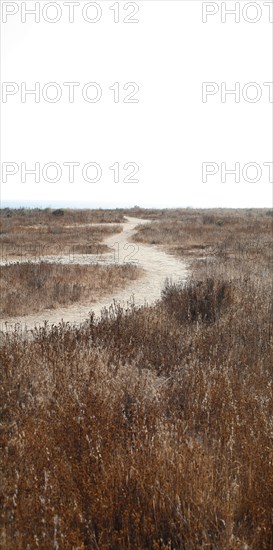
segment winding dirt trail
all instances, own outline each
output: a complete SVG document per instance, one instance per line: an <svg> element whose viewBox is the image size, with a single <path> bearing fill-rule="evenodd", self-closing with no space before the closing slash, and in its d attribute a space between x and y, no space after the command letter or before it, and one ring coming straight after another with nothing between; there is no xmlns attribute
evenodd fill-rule
<svg viewBox="0 0 273 550"><path fill-rule="evenodd" d="M160 298L162 288L167 277L173 281L185 280L187 273L186 264L164 251L160 247L143 244L136 244L129 242L137 225L147 223L148 220L126 217L126 223L121 224L123 229L121 233L112 235L104 240L105 244L112 248L112 252L102 256L96 263L107 265L114 263L134 263L145 270L144 276L137 280L130 282L128 286L100 299L96 302L85 305L80 304L56 309L45 310L37 313L19 317L9 318L6 324L1 321L1 329L11 331L18 322L24 329L30 330L36 326L42 324L46 321L50 324L57 324L62 321L79 324L85 321L92 310L96 315L100 315L102 309L111 305L114 300L125 306L133 300L136 305L151 304ZM94 261L93 255L75 255L72 263L89 264ZM57 259L63 263L71 263L71 258L65 256ZM55 257L47 257L47 261L55 261Z"/></svg>

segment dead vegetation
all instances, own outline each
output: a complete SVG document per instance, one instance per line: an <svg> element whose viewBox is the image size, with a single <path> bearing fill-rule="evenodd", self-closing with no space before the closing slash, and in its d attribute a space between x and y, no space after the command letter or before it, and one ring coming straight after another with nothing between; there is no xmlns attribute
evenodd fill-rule
<svg viewBox="0 0 273 550"><path fill-rule="evenodd" d="M171 211L160 211L156 214L153 210L146 215L155 221L139 226L137 233L134 237L134 242L164 245L170 251L181 257L203 258L220 255L237 259L244 256L252 261L255 255L261 255L272 256L273 238L273 222L271 211L255 209L251 210L202 210L180 209Z"/></svg>
<svg viewBox="0 0 273 550"><path fill-rule="evenodd" d="M90 254L98 254L109 251L108 247L102 243L104 238L114 233L118 233L123 229L118 224L125 221L123 216L119 211L87 210L78 210L60 209L56 210L46 209L16 209L18 210L1 209L1 233L0 238L2 259L17 258L22 261L34 258L42 260L48 255L65 255L77 253ZM90 224L99 224L93 226Z"/></svg>
<svg viewBox="0 0 273 550"><path fill-rule="evenodd" d="M18 263L0 267L0 278L1 309L0 318L37 312L45 309L52 309L77 303L91 303L96 301L104 295L110 294L115 290L123 287L141 275L142 271L132 264L116 265L88 265L60 264L40 262L36 264L30 263Z"/></svg>
<svg viewBox="0 0 273 550"><path fill-rule="evenodd" d="M18 224L22 225L31 223L36 224L42 223L49 224L57 220L59 224L64 224L103 223L124 223L124 218L123 211L120 209L111 210L95 209L71 209L67 208L63 209L41 208L18 208L14 209L10 208L4 208L0 210L1 219L2 223L6 224L8 220L12 220L12 224Z"/></svg>
<svg viewBox="0 0 273 550"><path fill-rule="evenodd" d="M186 285L173 285L169 280L163 290L161 303L151 307L121 309L117 304L104 312L100 321L92 316L81 328L64 324L36 329L30 341L18 330L2 336L1 348L3 412L3 523L2 546L8 550L16 548L125 550L130 549L171 550L270 550L273 545L273 351L272 266L270 254L261 254L258 262L243 255L239 261L230 256L215 255L202 262ZM257 227L256 238L268 236L267 217ZM236 239L241 239L241 221L236 227Z"/></svg>

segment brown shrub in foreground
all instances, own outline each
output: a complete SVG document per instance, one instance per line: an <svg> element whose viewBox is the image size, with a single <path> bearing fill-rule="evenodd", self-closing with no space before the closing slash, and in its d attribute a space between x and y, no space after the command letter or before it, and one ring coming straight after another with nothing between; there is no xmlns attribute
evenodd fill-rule
<svg viewBox="0 0 273 550"><path fill-rule="evenodd" d="M270 279L265 277L259 284L249 275L225 277L212 267L209 275L180 286L166 285L162 302L151 308L129 308L125 312L117 305L105 311L99 322L93 317L80 328L64 324L51 328L46 327L35 330L31 342L18 331L2 337L1 360L3 367L3 465L5 470L2 544L7 550L33 548L118 550L122 549L247 550L268 550L273 546L273 423L272 360L273 332L271 308L272 289Z"/></svg>
<svg viewBox="0 0 273 550"><path fill-rule="evenodd" d="M74 303L93 302L103 295L113 292L113 290L124 286L141 275L142 271L131 264L117 265L83 265L52 263L41 262L36 264L30 262L26 263L19 263L2 266L0 272L1 316L23 315L40 311L47 308L55 308L69 305Z"/></svg>

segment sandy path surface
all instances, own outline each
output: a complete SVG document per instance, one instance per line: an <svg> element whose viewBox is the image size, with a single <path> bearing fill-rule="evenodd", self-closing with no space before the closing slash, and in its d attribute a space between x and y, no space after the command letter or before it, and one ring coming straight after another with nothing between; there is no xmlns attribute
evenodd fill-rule
<svg viewBox="0 0 273 550"><path fill-rule="evenodd" d="M167 277L173 281L185 280L187 273L187 265L157 246L130 243L130 240L135 231L136 226L147 222L147 220L126 217L127 222L122 225L123 229L122 233L112 235L102 241L113 249L111 253L103 254L100 258L96 258L92 255L79 255L58 257L58 261L65 263L89 264L94 262L102 264L125 263L134 263L145 270L145 275L138 280L130 282L126 288L115 292L95 302L86 305L78 304L71 306L48 310L24 316L11 318L5 324L1 319L1 330L11 330L17 322L24 328L30 330L36 325L41 325L46 321L50 324L57 324L62 321L80 324L88 318L90 311L94 311L97 316L104 307L109 307L116 300L126 307L129 302L133 300L136 305L151 304L160 298L162 288ZM42 258L52 262L56 261L55 257Z"/></svg>

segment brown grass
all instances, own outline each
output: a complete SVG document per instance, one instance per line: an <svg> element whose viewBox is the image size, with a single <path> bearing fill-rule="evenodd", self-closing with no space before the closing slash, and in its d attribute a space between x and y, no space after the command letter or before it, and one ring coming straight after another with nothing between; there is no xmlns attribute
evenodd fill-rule
<svg viewBox="0 0 273 550"><path fill-rule="evenodd" d="M255 247L263 248L269 255L273 242L273 216L267 215L270 211L259 210L247 211L214 210L208 211L178 210L173 212L168 218L164 212L151 223L138 226L138 231L134 238L135 242L142 242L159 245L165 245L179 256L192 255L216 254L221 251L233 254L247 254L255 241Z"/></svg>
<svg viewBox="0 0 273 550"><path fill-rule="evenodd" d="M125 221L123 215L117 211L65 210L52 211L48 209L42 210L21 209L15 210L5 209L0 211L1 227L1 255L3 259L14 257L26 260L33 257L41 259L49 255L64 255L76 253L93 254L98 254L109 250L107 246L100 243L104 238L114 233L118 233L123 229L118 225L106 225L119 223ZM94 223L103 225L89 226ZM61 216L58 212L62 212Z"/></svg>
<svg viewBox="0 0 273 550"><path fill-rule="evenodd" d="M185 286L166 282L161 301L156 306L137 309L133 306L124 311L117 305L105 311L99 322L92 317L80 328L64 325L36 329L30 341L18 330L12 334L2 335L1 360L3 371L3 465L5 472L3 487L3 523L2 546L7 550L31 548L122 550L133 549L164 550L270 550L273 546L273 324L271 258L263 253L261 262L218 256L203 262ZM266 218L264 230L261 226L256 236L267 234ZM240 240L239 223L236 237Z"/></svg>
<svg viewBox="0 0 273 550"><path fill-rule="evenodd" d="M87 303L95 301L104 295L111 294L116 288L121 288L141 275L142 271L130 264L105 266L101 265L65 265L41 262L37 264L29 263L19 263L1 267L0 274L0 282L1 304L0 316L12 316L38 312L44 309L66 306L76 303Z"/></svg>
<svg viewBox="0 0 273 550"><path fill-rule="evenodd" d="M59 224L64 224L73 223L77 224L86 223L122 223L125 221L122 209L108 210L99 209L95 210L85 209L71 209L67 208L61 209L43 208L45 209L35 208L21 208L17 209L5 208L0 210L1 220L2 224L7 224L9 220L13 224L17 223L20 224L52 223L58 221Z"/></svg>

